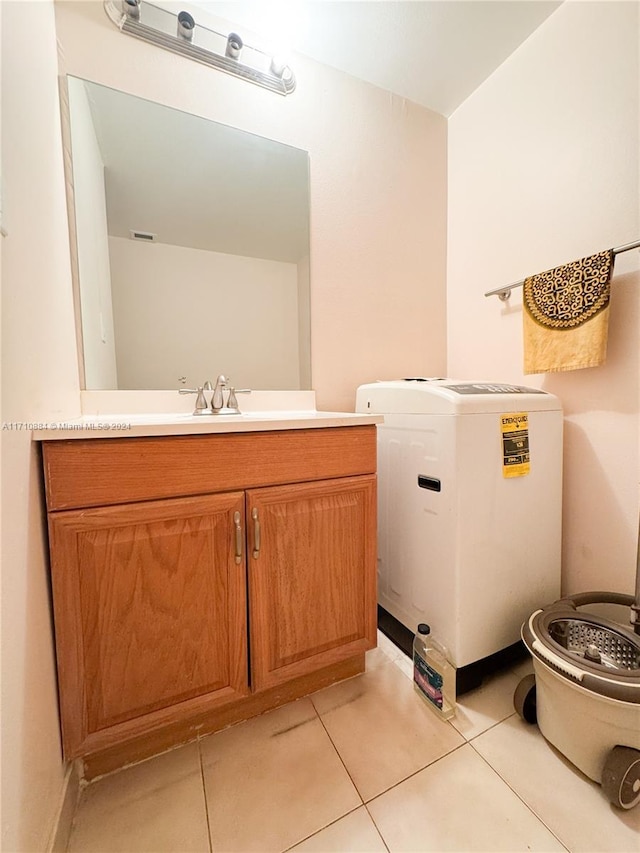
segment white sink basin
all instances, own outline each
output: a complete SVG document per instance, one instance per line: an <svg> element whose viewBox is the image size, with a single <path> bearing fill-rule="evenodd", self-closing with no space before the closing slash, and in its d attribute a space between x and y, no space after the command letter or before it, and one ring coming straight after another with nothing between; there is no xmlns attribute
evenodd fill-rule
<svg viewBox="0 0 640 853"><path fill-rule="evenodd" d="M286 419L309 418L315 418L319 413L315 411L265 411L243 412L241 417L256 419L256 420L273 419Z"/></svg>
<svg viewBox="0 0 640 853"><path fill-rule="evenodd" d="M84 416L85 423L110 425L117 424L166 424L192 422L197 423L232 422L238 420L284 420L304 418L314 418L320 413L304 410L306 411L276 411L242 412L240 414L196 415L190 412L186 413L158 413L112 414L100 416Z"/></svg>

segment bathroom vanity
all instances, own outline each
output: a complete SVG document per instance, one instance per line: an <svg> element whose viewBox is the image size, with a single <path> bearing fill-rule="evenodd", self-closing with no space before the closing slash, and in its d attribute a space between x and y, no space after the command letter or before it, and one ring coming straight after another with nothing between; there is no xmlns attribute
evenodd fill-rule
<svg viewBox="0 0 640 853"><path fill-rule="evenodd" d="M379 417L316 413L293 417L184 418L166 426L161 419L139 419L122 433L98 428L41 432L48 521L63 745L66 759L82 758L88 778L260 713L364 670L364 653L376 643L376 426Z"/></svg>

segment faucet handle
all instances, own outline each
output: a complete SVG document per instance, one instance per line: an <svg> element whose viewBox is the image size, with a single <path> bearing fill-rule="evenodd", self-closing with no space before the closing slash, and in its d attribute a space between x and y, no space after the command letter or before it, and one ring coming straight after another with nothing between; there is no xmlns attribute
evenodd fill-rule
<svg viewBox="0 0 640 853"><path fill-rule="evenodd" d="M212 413L205 396L204 391L206 388L206 383L204 387L200 386L195 389L182 388L178 389L178 394L197 394L197 397L193 414L196 415L206 415Z"/></svg>
<svg viewBox="0 0 640 853"><path fill-rule="evenodd" d="M235 394L246 394L251 393L251 389L236 389L232 387L229 387L229 393L227 403L227 408L237 410L235 411L239 412L239 407L237 399Z"/></svg>

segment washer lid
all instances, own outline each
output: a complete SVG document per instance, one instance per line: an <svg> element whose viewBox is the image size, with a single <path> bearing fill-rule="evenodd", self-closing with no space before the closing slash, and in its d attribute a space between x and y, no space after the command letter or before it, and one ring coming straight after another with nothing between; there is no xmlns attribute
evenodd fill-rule
<svg viewBox="0 0 640 853"><path fill-rule="evenodd" d="M506 383L442 378L411 377L403 379L378 382L362 385L358 388L356 396L356 411L370 413L445 414L487 413L546 411L561 411L562 407L557 397L539 389Z"/></svg>

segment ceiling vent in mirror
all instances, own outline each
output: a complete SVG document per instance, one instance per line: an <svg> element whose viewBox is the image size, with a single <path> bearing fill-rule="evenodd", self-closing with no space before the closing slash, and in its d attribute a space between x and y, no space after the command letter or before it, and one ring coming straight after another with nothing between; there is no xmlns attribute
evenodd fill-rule
<svg viewBox="0 0 640 853"><path fill-rule="evenodd" d="M290 67L279 59L249 45L236 33L223 34L203 26L194 20L192 15L185 11L175 14L166 9L143 0L104 0L104 7L108 16L121 31L184 56L208 65L282 95L287 95L294 91L296 84L295 77Z"/></svg>
<svg viewBox="0 0 640 853"><path fill-rule="evenodd" d="M130 235L131 239L137 240L145 242L155 242L157 239L157 234L154 233L135 230L130 230Z"/></svg>

